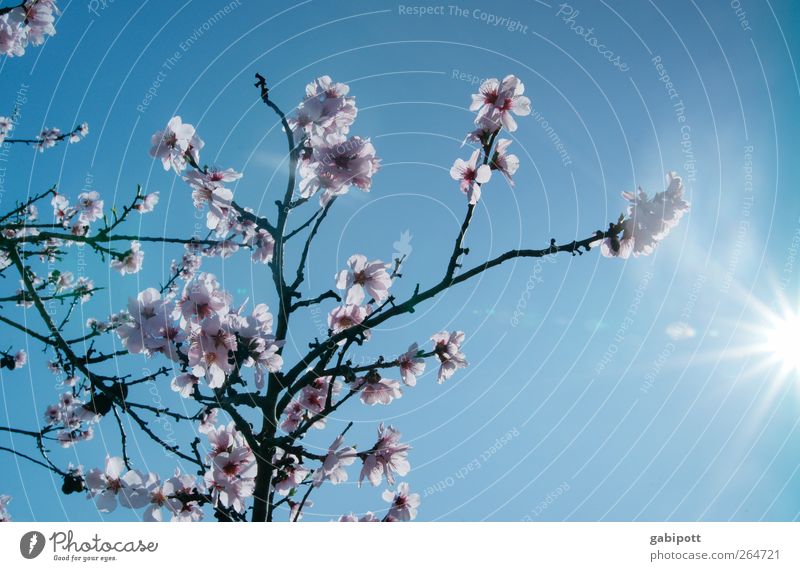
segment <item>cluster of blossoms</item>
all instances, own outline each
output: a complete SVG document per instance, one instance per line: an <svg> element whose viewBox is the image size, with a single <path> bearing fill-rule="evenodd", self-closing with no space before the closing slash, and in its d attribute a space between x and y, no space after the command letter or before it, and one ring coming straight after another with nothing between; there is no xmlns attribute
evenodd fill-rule
<svg viewBox="0 0 800 571"><path fill-rule="evenodd" d="M250 314L243 313L243 307L233 310L231 294L221 289L214 275L202 272L194 279L186 283L182 295L177 300L168 295L164 297L155 288L148 288L129 301L125 322L116 328L118 335L129 352L151 356L158 353L185 366L186 371L174 379L171 387L185 397L190 397L202 377L211 389L223 387L228 375L242 367L253 368L256 387L261 388L268 373L278 371L284 363L277 351L283 343L272 336L272 316L264 304L256 305Z"/></svg>
<svg viewBox="0 0 800 571"><path fill-rule="evenodd" d="M635 193L623 191L622 195L629 203L627 217L621 220L622 234L620 238L612 236L601 241L601 253L607 257L627 258L631 256L648 255L652 253L659 242L665 238L689 209L689 203L685 201L683 194L684 190L682 179L673 172L668 172L667 177L667 189L650 198L641 188Z"/></svg>
<svg viewBox="0 0 800 571"><path fill-rule="evenodd" d="M300 175L300 196L307 199L320 192L320 204L324 206L333 198L347 193L351 185L367 193L370 189L372 178L381 166L370 140L348 135L357 113L354 97L348 96L349 88L346 84L333 82L329 76L322 76L307 85L305 98L288 122L293 134L295 143L301 147L301 159L298 166Z"/></svg>
<svg viewBox="0 0 800 571"><path fill-rule="evenodd" d="M79 193L77 204L72 205L67 197L62 194L55 194L51 201L55 221L76 236L84 236L88 234L90 224L103 218L104 201L96 190Z"/></svg>
<svg viewBox="0 0 800 571"><path fill-rule="evenodd" d="M233 421L226 426L221 425L205 430L209 441L210 451L207 457L210 467L206 472L204 478L205 484L210 493L215 505L221 505L241 513L245 511L244 501L253 495L257 470L256 459L254 453L245 441L241 433L235 429Z"/></svg>
<svg viewBox="0 0 800 571"><path fill-rule="evenodd" d="M198 521L202 519L203 513L196 496L204 492L202 485L197 483L195 478L176 469L175 475L162 483L155 473L144 473L138 470L126 468L124 460L119 457L107 457L104 469L93 468L86 474L85 483L88 493L88 497L94 500L98 510L103 513L113 512L118 505L131 509L146 508L143 515L144 521L164 521L163 507L172 521Z"/></svg>
<svg viewBox="0 0 800 571"><path fill-rule="evenodd" d="M206 225L218 237L224 239L218 244L200 251L201 255L227 257L240 249L240 244L234 240L237 236L241 237L241 243L252 251L253 262L266 264L273 259L275 242L273 236L267 231L241 216L242 212L251 213L249 209L238 210L234 203L232 190L226 185L242 178L242 174L232 169L200 168L199 164L200 158L199 151L205 145L192 124L183 123L180 116L175 116L168 123L167 128L152 135L151 157L161 160L165 170L173 169L179 175L191 165L192 169L183 178L192 189L192 200L197 209L207 208Z"/></svg>
<svg viewBox="0 0 800 571"><path fill-rule="evenodd" d="M67 391L60 396L57 403L50 405L46 408L44 416L48 425L61 428L57 435L58 441L62 447L67 448L79 442L91 440L95 434L91 425L99 422L100 416L91 404L79 398L71 391Z"/></svg>
<svg viewBox="0 0 800 571"><path fill-rule="evenodd" d="M65 134L58 128L47 128L43 129L37 138L36 147L41 153L46 149L54 147L60 141L66 139L71 143L77 143L87 136L89 131L88 123L83 122L70 133Z"/></svg>
<svg viewBox="0 0 800 571"><path fill-rule="evenodd" d="M47 36L55 35L56 31L54 26L55 16L60 14L55 0L27 0L20 5L13 8L0 15L0 54L11 57L24 55L27 44L38 45L43 44Z"/></svg>
<svg viewBox="0 0 800 571"><path fill-rule="evenodd" d="M352 255L347 262L348 268L341 271L335 276L337 289L346 291L345 300L345 305L334 308L328 315L328 324L331 331L337 333L361 324L372 312L372 301L380 303L388 299L392 278L387 270L389 266L380 260L374 260L369 263L364 255ZM367 306L362 305L368 294L371 299ZM364 332L367 337L370 332Z"/></svg>
<svg viewBox="0 0 800 571"><path fill-rule="evenodd" d="M473 95L470 110L478 112L475 119L476 128L467 136L467 140L481 145L482 149L476 149L467 161L457 158L450 170L451 177L459 183L460 189L466 196L470 205L477 204L481 196L481 186L490 180L492 171L497 170L513 185L513 176L519 168L520 161L517 156L509 153L511 139L495 139L502 128L513 133L518 127L513 115L525 116L531 113L530 100L524 96L524 85L516 76L508 75L501 81L494 78L484 81L478 94ZM494 145L492 155L481 160L482 150L488 151Z"/></svg>

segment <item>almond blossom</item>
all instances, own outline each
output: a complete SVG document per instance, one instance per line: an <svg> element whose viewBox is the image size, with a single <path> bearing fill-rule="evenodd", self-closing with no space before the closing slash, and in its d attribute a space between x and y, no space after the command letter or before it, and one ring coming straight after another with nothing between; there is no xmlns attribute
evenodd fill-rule
<svg viewBox="0 0 800 571"><path fill-rule="evenodd" d="M78 194L78 199L79 219L86 223L90 223L102 218L104 202L97 191L91 191Z"/></svg>
<svg viewBox="0 0 800 571"><path fill-rule="evenodd" d="M271 262L274 255L275 243L274 239L268 231L260 229L254 234L252 238L248 240L248 245L253 249L252 260L257 263L265 264Z"/></svg>
<svg viewBox="0 0 800 571"><path fill-rule="evenodd" d="M381 404L386 405L390 404L394 399L402 397L402 392L399 382L392 380L383 378L374 370L355 382L357 388L361 390L361 394L360 398L363 403L369 405Z"/></svg>
<svg viewBox="0 0 800 571"><path fill-rule="evenodd" d="M425 359L418 357L419 351L419 347L417 343L413 343L409 348L407 352L399 356L398 363L401 375L401 379L405 385L412 387L416 385L417 377L423 373L425 368Z"/></svg>
<svg viewBox="0 0 800 571"><path fill-rule="evenodd" d="M356 137L347 138L341 134L329 134L324 137L314 136L310 139L311 157L300 165L301 180L299 185L301 198L309 198L321 190L320 203L323 207L333 198L347 193L351 185L365 192L370 191L372 176L380 169L380 161L376 156L374 147L369 140Z"/></svg>
<svg viewBox="0 0 800 571"><path fill-rule="evenodd" d="M328 376L325 377L318 377L302 389L299 403L312 414L317 414L323 411L329 393L333 396L338 395L341 389L341 384Z"/></svg>
<svg viewBox="0 0 800 571"><path fill-rule="evenodd" d="M211 462L211 467L205 472L204 481L215 503L231 508L239 512L243 512L245 508L244 501L252 495L255 488L255 478L257 469L255 456L232 421L228 426L219 425L206 433L213 448L207 457Z"/></svg>
<svg viewBox="0 0 800 571"><path fill-rule="evenodd" d="M187 398L191 397L197 385L199 384L200 378L190 373L184 373L173 378L170 385L173 391L178 392L182 397Z"/></svg>
<svg viewBox="0 0 800 571"><path fill-rule="evenodd" d="M518 169L520 164L519 158L515 155L508 153L508 149L512 141L508 139L502 138L497 141L495 148L495 153L490 165L492 169L495 169L501 172L513 187L514 184L512 178Z"/></svg>
<svg viewBox="0 0 800 571"><path fill-rule="evenodd" d="M314 486L320 486L326 479L335 485L348 481L348 476L345 467L354 463L356 459L357 455L355 448L351 447L342 447L344 439L344 434L338 436L328 448L328 452L320 467L314 472L313 479Z"/></svg>
<svg viewBox="0 0 800 571"><path fill-rule="evenodd" d="M476 124L485 117L492 119L496 117L499 121L509 132L514 132L518 127L512 115L525 116L531 114L530 99L524 96L524 85L515 75L508 75L501 82L494 78L484 81L480 87L479 93L472 96L472 103L469 110L478 112Z"/></svg>
<svg viewBox="0 0 800 571"><path fill-rule="evenodd" d="M161 161L165 171L171 168L178 174L185 169L187 164L187 157L195 163L199 163L199 150L204 146L204 142L197 135L193 125L183 123L180 116L174 116L168 123L166 128L153 134L151 141L153 146L150 151L151 156Z"/></svg>
<svg viewBox="0 0 800 571"><path fill-rule="evenodd" d="M359 254L350 257L347 262L349 269L343 270L338 273L336 279L336 287L341 290L348 290L345 303L359 305L364 301L365 293L377 302L381 302L388 298L388 291L392 283L392 279L387 271L387 265L379 259L367 263L367 257Z"/></svg>
<svg viewBox="0 0 800 571"><path fill-rule="evenodd" d="M142 214L148 213L152 212L155 208L159 201L159 192L154 192L146 195L135 205L135 209Z"/></svg>
<svg viewBox="0 0 800 571"><path fill-rule="evenodd" d="M410 465L407 458L410 445L400 443L401 433L391 426L385 427L382 422L378 429L378 440L363 460L363 465L359 479L359 486L365 477L374 486L378 486L384 476L389 484L394 484L394 473L404 477L410 470Z"/></svg>
<svg viewBox="0 0 800 571"><path fill-rule="evenodd" d="M193 189L192 196L196 208L200 208L204 205L208 206L206 224L208 228L214 230L218 236L224 235L230 230L237 220L237 214L233 207L233 192L223 184L240 179L242 175L232 169L224 170L192 171L184 178Z"/></svg>
<svg viewBox="0 0 800 571"><path fill-rule="evenodd" d="M340 332L360 324L368 317L368 308L357 305L345 305L333 309L328 316L328 324L330 329L335 333Z"/></svg>
<svg viewBox="0 0 800 571"><path fill-rule="evenodd" d="M48 425L61 428L56 436L59 443L64 449L70 447L79 442L91 440L95 434L91 425L99 421L101 416L89 405L69 391L61 394L56 404L50 405L46 408L44 416Z"/></svg>
<svg viewBox="0 0 800 571"><path fill-rule="evenodd" d="M27 0L23 6L25 17L25 23L28 27L27 36L27 40L34 45L40 45L44 43L45 37L55 35L56 31L54 26L55 18L60 12L54 0Z"/></svg>
<svg viewBox="0 0 800 571"><path fill-rule="evenodd" d="M107 513L114 511L118 500L120 505L134 509L144 507L148 502L148 492L144 485L147 477L135 470L126 470L123 459L119 457L107 457L104 470L94 468L86 474L86 485L89 490L89 497L93 498L97 507L100 512Z"/></svg>
<svg viewBox="0 0 800 571"><path fill-rule="evenodd" d="M346 84L334 82L329 76L321 76L306 86L305 99L298 107L294 115L289 118L289 125L293 132L295 142L299 143L305 138L313 136L325 136L331 134L347 134L357 115L357 110L354 97L348 96L349 88Z"/></svg>
<svg viewBox="0 0 800 571"><path fill-rule="evenodd" d="M453 375L457 369L466 367L468 364L464 355L461 351L461 344L463 343L465 335L463 331L456 331L451 333L445 332L441 332L434 334L431 338L435 345L434 350L436 356L440 362L440 366L437 377L438 383L442 383Z"/></svg>
<svg viewBox="0 0 800 571"><path fill-rule="evenodd" d="M221 289L216 277L209 273L202 273L193 280L186 284L182 296L177 304L177 309L184 320L195 322L214 315L224 315L228 313L232 300L230 294Z"/></svg>
<svg viewBox="0 0 800 571"><path fill-rule="evenodd" d="M417 509L420 504L420 498L419 494L413 494L409 493L409 485L405 482L401 482L397 487L397 491L385 490L382 495L383 499L392 504L386 518L390 521L409 521L415 519L417 514Z"/></svg>
<svg viewBox="0 0 800 571"><path fill-rule="evenodd" d="M309 474L310 470L301 464L300 459L295 455L286 453L286 452L278 448L272 463L278 467L276 478L273 482L273 487L276 492L283 496L287 496L303 482Z"/></svg>
<svg viewBox="0 0 800 571"><path fill-rule="evenodd" d="M192 325L188 354L188 363L194 375L200 377L204 376L210 388L222 388L228 374L233 370L234 366L230 356L236 349L236 338L229 325L220 316L216 315L205 319L198 325Z"/></svg>
<svg viewBox="0 0 800 571"><path fill-rule="evenodd" d="M131 243L129 252L121 258L112 260L111 267L116 270L122 275L138 273L141 269L143 264L144 253L141 249L139 241L132 241Z"/></svg>
<svg viewBox="0 0 800 571"><path fill-rule="evenodd" d="M480 185L488 182L491 177L491 169L489 165L482 164L478 166L481 150L475 150L467 162L459 158L454 163L450 170L451 178L459 182L461 191L467 196L471 205L477 204L481 196Z"/></svg>
<svg viewBox="0 0 800 571"><path fill-rule="evenodd" d="M88 123L83 122L75 129L70 133L68 138L69 142L74 144L79 142L88 135L89 131Z"/></svg>
<svg viewBox="0 0 800 571"><path fill-rule="evenodd" d="M41 152L48 148L53 148L62 136L61 130L57 128L46 128L41 131L36 144L36 148Z"/></svg>

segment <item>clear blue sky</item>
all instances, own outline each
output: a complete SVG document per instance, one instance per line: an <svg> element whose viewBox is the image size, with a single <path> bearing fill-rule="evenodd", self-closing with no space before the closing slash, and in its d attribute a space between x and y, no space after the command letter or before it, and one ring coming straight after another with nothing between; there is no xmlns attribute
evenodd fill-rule
<svg viewBox="0 0 800 571"><path fill-rule="evenodd" d="M371 443L380 419L396 425L412 445L410 485L423 495L420 520L728 520L793 520L800 517L800 396L797 373L783 375L743 349L759 341L780 290L797 306L798 274L791 243L800 226L798 147L798 7L789 2L709 2L573 2L571 7L532 1L458 3L466 16L450 10L418 18L393 1L279 3L240 0L223 19L212 17L226 2L88 2L63 2L57 35L21 59L0 60L0 113L9 114L22 93L17 135L89 121L88 140L40 154L18 145L10 149L1 207L54 184L71 196L90 186L111 202L128 202L136 185L161 192L162 202L142 223L141 233L190 234L196 222L187 186L147 157L150 135L176 113L195 125L206 142L203 161L245 172L234 191L238 201L270 214L285 183L284 140L274 117L259 103L252 82L256 70L267 76L273 99L288 110L301 99L305 83L322 73L349 84L360 108L352 133L371 137L384 163L369 195L353 192L337 203L310 256L308 293L330 289L334 274L354 252L389 260L404 232L411 236L408 263L395 291L402 297L439 279L466 203L447 173L472 122L468 96L478 88L469 79L517 74L524 82L535 112L520 121L513 148L522 160L513 190L497 176L485 190L468 238L470 264L512 248L582 238L616 218L623 207L619 193L640 185L651 192L663 190L663 174L672 168L684 176L693 209L655 255L623 262L589 255L508 264L421 307L418 312L375 333L363 355L394 354L442 329L464 329L470 367L437 386L434 367L391 408L351 406L332 425L357 420L348 438L363 448ZM138 516L126 509L102 516L83 496L63 496L48 471L3 455L0 492L15 496L10 509L15 520L120 519ZM37 346L29 345L33 364L22 372L0 371L0 424L33 428L57 393ZM62 266L78 274L79 264L109 291L85 306L75 324L122 308L128 297L160 280L178 250L147 245L144 272L123 278L94 260L68 259ZM306 519L327 520L346 512L384 509L379 489L355 488L356 466L347 485L319 490ZM266 266L251 267L245 254L208 265L237 296L275 304ZM116 423L106 418L92 442L51 455L61 463L81 462L87 470L120 451ZM168 476L177 463L139 434L131 443L136 466ZM296 318L286 353L291 360L318 331L320 317L309 313ZM695 335L673 340L667 326L687 321ZM163 380L157 399L182 406ZM160 427L168 433L190 439L190 426ZM312 444L328 446L333 429L310 437ZM120 362L138 372L149 363L134 357ZM25 346L25 339L5 331L6 345ZM672 100L658 61L674 86ZM33 450L28 441L14 437L13 445ZM599 54L593 36L611 52ZM0 433L0 445L12 445L9 435ZM16 307L1 309L22 319Z"/></svg>

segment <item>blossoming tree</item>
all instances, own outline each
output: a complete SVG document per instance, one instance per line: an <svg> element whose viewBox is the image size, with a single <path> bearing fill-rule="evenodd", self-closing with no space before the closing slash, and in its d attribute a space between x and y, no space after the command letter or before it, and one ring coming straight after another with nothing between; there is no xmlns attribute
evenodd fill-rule
<svg viewBox="0 0 800 571"><path fill-rule="evenodd" d="M370 340L372 330L458 285L515 258L537 258L562 253L581 254L597 246L605 257L649 255L687 210L680 178L670 172L667 189L651 198L642 191L622 194L629 204L626 215L581 239L534 249L516 249L467 267L468 231L483 188L499 175L511 181L520 164L503 134L517 130L517 119L531 113L522 81L513 75L485 81L470 102L476 125L465 141L473 149L466 160L457 158L449 172L466 199L463 222L450 247L448 263L434 283L419 285L403 300L392 293L405 259L372 260L355 251L324 293L306 298L301 292L311 245L335 203L352 189L368 192L381 165L370 139L351 134L358 112L348 87L325 76L312 80L294 111L285 115L269 92L265 79L257 74L260 99L282 121L289 161L286 188L274 212L258 212L236 201L228 184L243 177L233 168L209 168L200 160L204 143L194 127L176 116L152 137L151 156L186 182L194 207L205 212L207 238L137 235L123 232L129 218L155 211L159 194L134 193L128 204L109 210L97 191L68 196L54 187L20 201L0 217L0 274L21 286L0 299L32 314L19 321L0 313L0 323L21 332L48 351L50 371L65 378L66 390L44 412L45 428L0 427L1 431L32 439L31 451L0 447L60 476L65 494L86 493L103 513L122 507L140 511L145 520L197 521L210 511L220 520L272 521L280 512L293 521L300 520L314 490L335 486L353 477L374 487L385 486L386 512L342 515L341 521L404 521L416 518L420 497L396 479L410 473L409 449L397 427L379 424L376 439L360 446L348 441L348 428L332 435L330 447L321 453L303 443L308 431L325 429L328 416L350 404L388 406L414 384L430 362L436 363L441 384L467 365L463 331L427 332L394 356L355 366L352 351ZM41 270L48 262L65 259L77 245L91 250L124 276L141 271L148 242L182 248L165 283L144 289L121 310L105 319L89 319L77 334L67 334L75 307L101 293L93 280L67 272ZM16 57L54 31L54 0L29 0L0 12L0 52ZM272 270L274 312L261 301L236 300L203 265L205 258L246 256ZM121 437L118 452L90 468L57 465L49 456L50 446L72 447L92 438L99 423L117 423ZM188 470L157 474L134 468L127 451L122 415ZM282 351L295 314L319 306L328 312L327 339L311 341L306 354L290 363ZM0 142L33 145L42 151L64 140L76 143L89 132L86 123L67 133L51 128L32 138L10 138L14 118L1 117ZM198 437L184 443L171 443L150 426L154 414L194 423ZM186 413L140 402L144 385L163 382L187 401ZM159 368L141 377L126 372L125 358L143 354ZM27 353L10 349L0 355L0 367L13 371L26 366ZM63 314L55 315L44 306L50 300L63 301ZM289 240L302 244L297 260L286 254ZM0 520L8 519L8 496L0 496ZM106 350L114 336L124 349Z"/></svg>

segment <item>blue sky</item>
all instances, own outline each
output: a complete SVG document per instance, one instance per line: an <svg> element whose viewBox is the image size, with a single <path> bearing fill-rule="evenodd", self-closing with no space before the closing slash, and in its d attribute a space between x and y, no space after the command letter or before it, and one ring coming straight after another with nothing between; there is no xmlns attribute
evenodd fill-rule
<svg viewBox="0 0 800 571"><path fill-rule="evenodd" d="M369 194L352 192L335 206L311 253L306 292L314 295L333 286L333 275L353 252L388 260L403 241L409 253L403 278L393 287L401 298L440 277L466 204L448 171L454 159L469 154L460 144L474 117L466 108L480 78L517 74L524 82L535 113L519 120L513 148L522 161L514 188L496 176L486 188L468 237L469 265L518 246L537 247L583 237L615 220L624 206L619 192L637 187L660 192L667 169L683 175L693 208L653 256L624 261L604 259L598 254L509 263L420 307L419 311L378 330L361 355L394 354L442 329L463 329L471 367L438 386L433 368L389 408L351 406L332 425L356 420L350 440L368 447L381 420L395 424L413 446L408 483L422 495L422 520L793 520L800 517L799 398L797 372L782 374L769 355L748 350L762 342L781 295L798 311L797 240L800 224L796 131L800 85L792 58L798 51L798 8L786 2L718 2L497 2L462 2L423 16L410 15L410 5L379 1L268 3L191 1L183 3L63 2L57 35L23 58L0 61L0 112L21 108L17 135L89 121L88 140L40 154L18 145L10 148L0 204L4 206L55 184L70 196L89 188L101 191L107 202L127 203L137 183L163 197L155 213L128 226L145 234L191 234L197 222L186 185L148 157L150 135L176 113L195 126L206 143L203 161L245 172L234 191L238 201L270 215L286 181L284 138L275 119L259 101L251 80L257 70L267 76L273 99L288 110L299 102L306 83L324 73L349 84L360 108L352 133L371 137L384 164ZM10 510L15 520L118 519L138 517L127 509L103 516L83 497L61 495L50 473L5 454L0 492L15 496ZM144 272L123 278L92 258L65 260L62 269L84 269L109 291L84 306L75 324L121 309L129 296L160 281L178 250L147 245ZM34 344L30 368L0 375L0 424L35 427L57 391ZM267 270L242 256L207 265L238 298L275 303ZM318 491L306 519L327 520L347 511L383 510L380 489L356 487L350 484ZM116 423L106 418L93 442L51 456L93 467L120 450ZM139 434L131 444L136 465L168 476L177 464ZM320 316L309 312L296 318L285 355L291 360L319 330ZM146 398L183 406L164 381ZM667 334L670 324L684 321L695 334L675 340ZM193 435L191 426L159 426L180 439ZM131 357L119 365L137 371L155 364ZM328 446L333 429L309 438L311 445ZM0 433L0 445L30 447L30 443ZM6 331L7 344L25 347L26 339ZM586 37L587 29L608 50L602 55ZM213 17L226 4L230 14Z"/></svg>

